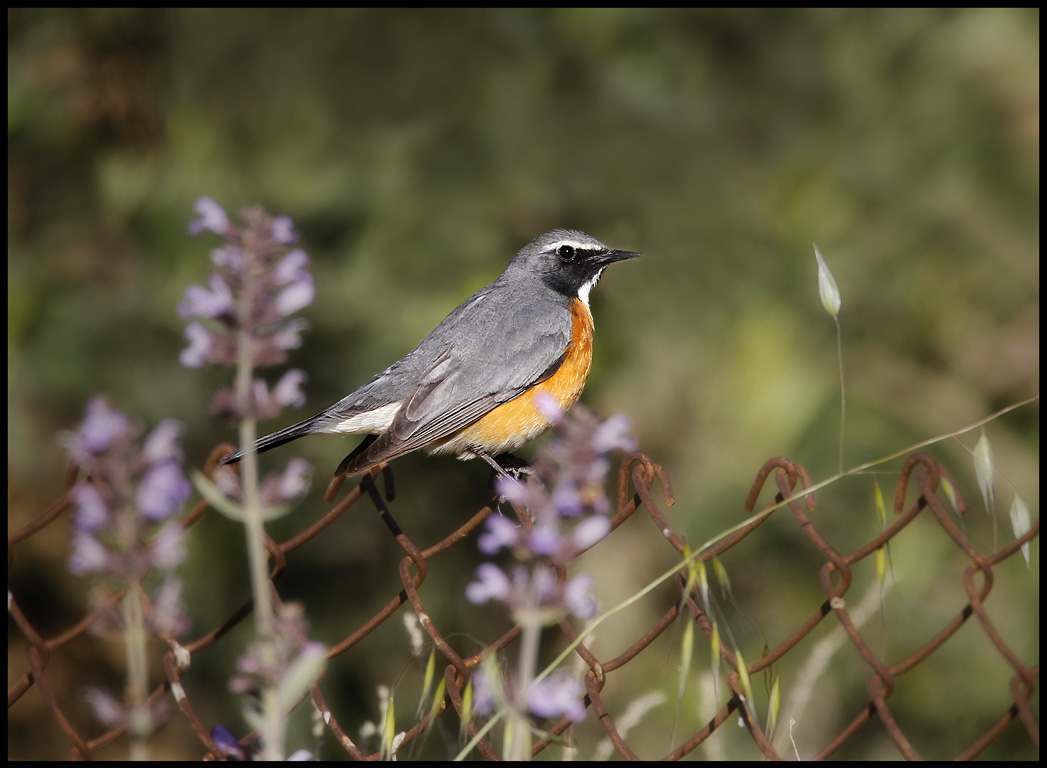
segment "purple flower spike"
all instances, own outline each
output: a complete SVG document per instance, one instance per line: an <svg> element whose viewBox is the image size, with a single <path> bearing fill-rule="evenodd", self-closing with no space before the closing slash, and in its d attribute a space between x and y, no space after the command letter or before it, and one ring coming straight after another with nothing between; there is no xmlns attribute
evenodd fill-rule
<svg viewBox="0 0 1047 768"><path fill-rule="evenodd" d="M189 317L196 316L216 318L232 314L235 308L231 290L222 277L213 273L208 280L208 288L196 285L191 285L186 289L183 300L178 306L177 310L180 317Z"/></svg>
<svg viewBox="0 0 1047 768"><path fill-rule="evenodd" d="M182 351L179 356L180 361L186 368L195 368L202 367L208 360L213 348L213 342L211 333L199 323L194 322L188 324L185 329L184 334L189 341L189 346Z"/></svg>
<svg viewBox="0 0 1047 768"><path fill-rule="evenodd" d="M107 402L101 398L93 398L87 405L87 416L78 434L81 449L93 453L100 453L108 449L115 442L118 437L127 431L129 423L124 415L110 408Z"/></svg>
<svg viewBox="0 0 1047 768"><path fill-rule="evenodd" d="M200 218L192 220L188 226L188 230L191 235L196 235L205 230L221 235L225 234L229 228L229 220L225 210L211 198L206 196L198 198L194 205L194 209Z"/></svg>
<svg viewBox="0 0 1047 768"><path fill-rule="evenodd" d="M299 235L290 217L285 215L275 217L273 221L271 232L273 239L285 245L291 244L297 240Z"/></svg>
<svg viewBox="0 0 1047 768"><path fill-rule="evenodd" d="M478 539L478 547L484 554L493 555L503 548L515 546L520 541L521 530L517 524L502 516L494 515L487 519L485 531Z"/></svg>
<svg viewBox="0 0 1047 768"><path fill-rule="evenodd" d="M166 520L178 511L183 503L190 496L191 486L183 474L180 466L173 461L151 466L141 480L136 497L136 505L140 513L149 521L158 522Z"/></svg>
<svg viewBox="0 0 1047 768"><path fill-rule="evenodd" d="M289 216L272 216L258 206L243 208L238 215L239 222L231 222L224 210L210 198L200 198L194 207L199 216L189 225L192 232L207 230L222 235L223 243L211 253L212 271L205 286L188 286L178 309L179 316L204 320L189 323L184 332L190 344L179 355L183 365L194 368L209 365L239 366L246 363L256 368L281 364L287 360L287 351L299 347L306 322L291 316L313 302L316 291L305 250L288 248L299 236ZM262 419L275 417L287 404L299 406L305 402L300 389L301 373L282 379L270 396L264 383L218 391L212 399L212 411L228 417Z"/></svg>
<svg viewBox="0 0 1047 768"><path fill-rule="evenodd" d="M565 716L573 722L578 722L584 718L585 708L582 700L586 692L581 681L563 674L554 674L533 684L528 693L528 705L531 712L538 717L548 718Z"/></svg>
<svg viewBox="0 0 1047 768"><path fill-rule="evenodd" d="M512 589L512 584L506 574L494 564L485 563L478 566L476 573L476 581L469 583L466 588L466 596L469 601L476 604L485 603L492 599L503 600L508 597Z"/></svg>

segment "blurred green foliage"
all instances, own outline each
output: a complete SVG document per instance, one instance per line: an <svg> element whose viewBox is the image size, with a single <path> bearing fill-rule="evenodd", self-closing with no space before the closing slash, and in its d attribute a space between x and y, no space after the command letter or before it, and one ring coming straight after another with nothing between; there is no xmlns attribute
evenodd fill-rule
<svg viewBox="0 0 1047 768"><path fill-rule="evenodd" d="M208 414L209 392L229 375L180 368L183 324L174 311L187 285L205 281L213 239L186 236L193 199L208 194L229 209L255 201L295 219L318 281L310 332L290 363L307 371L308 413L324 408L410 349L458 302L494 277L523 243L554 226L576 227L646 258L611 269L595 294L596 360L584 403L631 417L641 446L669 470L679 501L673 516L695 545L736 521L755 470L771 455L788 455L822 478L837 470L839 396L834 327L819 305L812 242L817 242L840 286L848 404L845 465L859 464L966 425L1039 391L1039 13L1035 10L788 11L608 10L84 10L9 10L9 526L21 525L57 497L64 460L54 434L77 425L89 395L106 392L117 407L151 425L164 417L182 420L190 465L235 432ZM356 518L288 576L310 602L317 582L337 593L308 608L319 640L337 635L393 592L397 551L374 520ZM788 602L794 619L817 605L811 549L785 519L725 560L747 612ZM434 541L483 502L487 468L413 456L399 461L398 518L416 541ZM194 534L187 595L198 631L247 594L236 527L216 521ZM990 425L1005 508L1019 492L1038 518L1038 402ZM77 586L60 576L66 542L59 536L17 559L11 576L40 590L41 623L62 627L81 613ZM821 497L843 539L855 547L875 532L870 483L855 479L831 488ZM345 699L374 719L373 686L401 672L399 660L342 671ZM1009 609L1025 612L1013 634L1038 647L1038 543L1034 543L1034 573L1018 574ZM320 484L354 442L317 438L287 448L315 462ZM975 503L968 436L933 447ZM933 558L919 550L897 568L908 600L921 602L916 582L935 590ZM653 574L665 568L664 541L619 542L622 558ZM9 757L53 757L31 734L13 728ZM954 754L955 735L928 727L927 756ZM761 637L743 619L737 629L755 659ZM772 569L795 569L797 584L766 580ZM226 678L228 660L204 661L216 681ZM1020 738L998 756L1031 756ZM996 694L1007 674L995 668L985 684ZM234 712L229 695L216 692L216 712ZM461 584L473 566L461 552Z"/></svg>

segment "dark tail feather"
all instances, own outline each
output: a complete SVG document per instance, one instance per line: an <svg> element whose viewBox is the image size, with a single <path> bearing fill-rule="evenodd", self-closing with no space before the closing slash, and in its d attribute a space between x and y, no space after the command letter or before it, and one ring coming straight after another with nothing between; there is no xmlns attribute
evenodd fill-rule
<svg viewBox="0 0 1047 768"><path fill-rule="evenodd" d="M271 434L265 436L256 441L255 446L256 453L261 453L282 445L314 432L313 426L327 413L325 412ZM237 463L243 458L243 450L226 455L217 462L220 465Z"/></svg>

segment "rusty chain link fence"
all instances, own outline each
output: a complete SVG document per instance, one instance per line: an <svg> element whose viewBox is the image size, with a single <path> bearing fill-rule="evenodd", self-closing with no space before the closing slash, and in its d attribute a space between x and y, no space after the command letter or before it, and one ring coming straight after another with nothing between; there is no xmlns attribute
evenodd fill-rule
<svg viewBox="0 0 1047 768"><path fill-rule="evenodd" d="M848 552L815 525L816 496L805 468L782 458L761 467L744 506L750 520L696 555L704 563L728 553L758 553L775 526L795 528L820 566L801 599L789 599L776 614L756 617L765 641L761 652L746 651L744 665L731 636L716 629L715 606L683 559L692 551L672 514L673 494L667 473L644 452L634 452L621 461L611 534L584 556L597 559L633 517L627 536L661 541L660 569L676 570L675 584L632 594L656 619L615 632L611 641L564 617L543 639L558 652L569 646L585 687L586 720L537 723L546 735L531 746L538 758L684 758L690 756L824 759L835 757L971 758L1000 750L1006 756L1038 756L1038 655L1012 634L1014 623L993 604L1006 586L997 575L1004 564L1022 563L1021 546L1038 537L1038 521L1023 537L985 552L968 539L942 486L951 473L927 454L913 454L900 470L884 530ZM437 542L426 545L410 539L393 519L391 476L374 470L315 522L288 539L268 542L274 602L281 603L281 582L323 537L335 535L348 510L374 506L402 551L398 583L368 585L388 598L375 614L363 617L349 595L343 617L354 625L341 636L316 638L329 645L327 673L311 691L311 703L320 758L377 758L375 743L360 735L361 719L337 691L337 665L354 654L382 654L381 640L367 644L385 624L398 624L407 611L417 616L446 687L443 699L416 710L399 697L396 718L398 756L452 756L470 739L479 736L469 757L499 758L498 729L482 734L483 718L461 720L463 693L485 654L512 653L519 626L494 637L480 608L470 636L446 627L440 610L441 570L449 554L474 545L478 529L499 507L495 499ZM9 725L12 735L35 717L35 736L62 745L72 759L124 757L125 726L103 731L82 716L66 683L73 669L92 663L84 646L95 613L59 630L36 625L32 591L9 591L9 676ZM193 676L216 646L231 642L252 611L248 602L194 637L152 647L162 659L163 681L152 693L152 702L170 701L168 731L179 735L182 751L169 756L215 758L222 754L212 740L208 680ZM951 540L949 560L936 563L932 593L919 596L950 616L930 636L910 637L911 617L886 615L892 644L885 653L878 632L862 626L869 612L862 593L880 594L872 564L900 543L919 536ZM32 522L9 534L9 569L36 536L68 526L71 503L67 494ZM964 660L996 670L988 685L970 686ZM769 729L768 712L779 712L769 680L791 662L781 676L782 713ZM681 628L693 622L694 661L681 660ZM216 513L203 501L183 519L188 530ZM679 669L690 670L683 692L650 696L650 690L676 691ZM928 728L948 735L921 749ZM957 699L970 717L951 722ZM513 508L521 526L532 525L525 510ZM803 736L793 732L812 721L819 722ZM630 677L627 670L643 665L643 675ZM761 574L773 590L775 574Z"/></svg>

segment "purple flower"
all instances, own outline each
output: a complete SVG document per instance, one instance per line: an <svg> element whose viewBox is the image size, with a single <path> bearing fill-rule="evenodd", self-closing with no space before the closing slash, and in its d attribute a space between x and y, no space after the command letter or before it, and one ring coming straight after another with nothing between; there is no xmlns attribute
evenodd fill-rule
<svg viewBox="0 0 1047 768"><path fill-rule="evenodd" d="M498 495L529 515L534 527L521 528L500 517L489 517L477 545L488 556L509 547L519 560L530 559L530 565L516 564L509 574L488 562L477 568L475 579L466 586L466 598L475 603L497 600L505 604L524 633L523 649L537 648L540 629L568 614L589 620L598 612L592 577L583 573L562 581L555 569L603 539L611 530L611 521L604 515L610 508L604 485L611 465L606 453L635 447L624 416L603 421L582 408L564 416L554 398L538 396L535 403L544 417L558 427L555 439L543 447L526 483L504 475L495 482ZM498 680L491 680L489 669L474 674L474 703L477 713L488 712L496 699L521 715L526 711L541 718L565 717L578 722L585 716L584 687L579 680L558 672L538 682L524 678L516 681L516 694L512 680L495 690Z"/></svg>
<svg viewBox="0 0 1047 768"><path fill-rule="evenodd" d="M491 680L483 669L477 669L470 678L473 688L473 710L480 715L490 714L494 709L494 703L497 693L496 682Z"/></svg>
<svg viewBox="0 0 1047 768"><path fill-rule="evenodd" d="M290 217L285 215L281 215L274 218L272 223L271 234L274 240L285 245L289 245L297 240L299 235Z"/></svg>
<svg viewBox="0 0 1047 768"><path fill-rule="evenodd" d="M559 513L565 517L577 517L585 511L585 503L574 479L569 477L565 477L553 487L551 503Z"/></svg>
<svg viewBox="0 0 1047 768"><path fill-rule="evenodd" d="M176 636L187 630L189 623L185 613L183 602L181 598L182 584L180 580L173 578L167 578L153 596L149 617L150 625L157 634L164 637Z"/></svg>
<svg viewBox="0 0 1047 768"><path fill-rule="evenodd" d="M499 495L509 500L524 503L527 499L527 493L525 484L518 479L507 475L499 475L495 481L495 488Z"/></svg>
<svg viewBox="0 0 1047 768"><path fill-rule="evenodd" d="M200 218L192 220L188 226L188 230L191 235L196 235L203 231L208 230L223 236L229 228L229 220L225 210L211 198L205 196L197 199L194 205L194 209Z"/></svg>
<svg viewBox="0 0 1047 768"><path fill-rule="evenodd" d="M186 366L250 364L254 368L284 363L288 350L299 347L306 322L290 317L313 301L316 289L308 269L309 259L304 250L287 248L299 236L288 216L273 217L257 206L240 210L241 223L234 223L211 198L201 198L194 206L200 217L191 223L191 232L209 230L221 235L225 243L211 254L213 269L205 286L188 286L177 310L182 317L212 318L213 323L188 323L185 333L190 345L180 353L181 362ZM300 373L283 380L271 397L257 384L216 395L212 400L213 410L232 417L261 419L276 416L285 405L305 402L296 379Z"/></svg>
<svg viewBox="0 0 1047 768"><path fill-rule="evenodd" d="M553 520L539 520L537 524L528 537L527 541L531 551L540 556L551 556L561 548L562 540L558 527Z"/></svg>
<svg viewBox="0 0 1047 768"><path fill-rule="evenodd" d="M499 515L493 515L487 519L484 533L478 538L478 547L484 554L494 555L504 547L512 547L519 543L521 530L519 526L508 519Z"/></svg>
<svg viewBox="0 0 1047 768"><path fill-rule="evenodd" d="M607 453L613 450L631 451L636 449L636 440L630 433L630 423L628 418L621 414L616 414L601 423L596 429L592 437L593 449L600 453Z"/></svg>
<svg viewBox="0 0 1047 768"><path fill-rule="evenodd" d="M176 514L190 494L190 487L181 470L183 452L178 440L180 424L169 420L160 423L140 442L141 426L108 407L102 398L90 400L82 426L66 443L71 455L85 461L91 479L74 486L69 497L77 505L69 559L69 570L77 575L100 574L126 583L129 578L139 581L154 567L163 574L167 592L154 594L145 619L172 632L186 626L173 591L173 569L185 559L180 526L172 524L157 531L158 523ZM103 632L113 622L96 622L91 629Z"/></svg>
<svg viewBox="0 0 1047 768"><path fill-rule="evenodd" d="M579 574L567 582L564 588L563 597L564 603L571 612L580 618L587 619L596 615L598 607L592 593L593 589L593 578L587 574Z"/></svg>
<svg viewBox="0 0 1047 768"><path fill-rule="evenodd" d="M240 481L239 474L227 465L223 465L216 468L213 473L212 480L220 491L226 496L234 500L239 501L243 499L243 493Z"/></svg>
<svg viewBox="0 0 1047 768"><path fill-rule="evenodd" d="M289 283L306 277L311 281L311 277L306 270L308 263L308 255L300 248L289 252L274 265L273 272L274 281L279 284Z"/></svg>
<svg viewBox="0 0 1047 768"><path fill-rule="evenodd" d="M309 488L312 472L312 466L303 459L295 458L290 461L282 474L267 478L261 492L262 503L268 506L274 506L286 503L304 494ZM241 493L238 488L237 493Z"/></svg>
<svg viewBox="0 0 1047 768"><path fill-rule="evenodd" d="M299 458L290 460L280 479L280 489L283 499L291 499L301 495L308 490L312 469L309 463Z"/></svg>
<svg viewBox="0 0 1047 768"><path fill-rule="evenodd" d="M109 729L127 725L131 719L128 709L112 695L100 688L92 687L86 689L82 695L97 720ZM146 727L150 730L154 729L166 720L169 713L169 705L167 699L159 698L148 704L144 713L147 719Z"/></svg>
<svg viewBox="0 0 1047 768"><path fill-rule="evenodd" d="M72 497L77 505L77 513L74 519L74 525L79 531L92 532L97 531L105 525L109 516L108 507L96 487L92 484L82 484L75 487L72 492Z"/></svg>
<svg viewBox="0 0 1047 768"><path fill-rule="evenodd" d="M573 545L577 552L587 550L606 536L610 532L611 524L607 518L601 515L592 515L579 522L571 531L571 537Z"/></svg>
<svg viewBox="0 0 1047 768"><path fill-rule="evenodd" d="M197 322L192 322L186 326L184 334L191 344L180 353L180 361L186 368L197 368L203 366L208 360L213 348L212 336L210 332Z"/></svg>
<svg viewBox="0 0 1047 768"><path fill-rule="evenodd" d="M555 425L559 424L563 419L564 413L560 406L559 402L554 396L547 392L539 392L535 398L535 405L541 414L550 422Z"/></svg>
<svg viewBox="0 0 1047 768"><path fill-rule="evenodd" d="M173 523L164 526L152 542L152 548L151 552L153 565L163 570L171 571L183 562L186 556L183 537L184 530L177 524Z"/></svg>
<svg viewBox="0 0 1047 768"><path fill-rule="evenodd" d="M240 744L235 735L226 727L222 725L218 725L213 727L210 734L216 748L221 756L236 761L248 761L254 754L249 754Z"/></svg>
<svg viewBox="0 0 1047 768"><path fill-rule="evenodd" d="M306 378L305 373L298 369L288 369L272 389L272 400L280 407L292 406L300 408L305 404L305 395L301 387Z"/></svg>
<svg viewBox="0 0 1047 768"><path fill-rule="evenodd" d="M227 244L223 247L214 249L211 254L211 261L217 267L221 268L228 273L233 274L242 272L246 263L244 252L237 246L231 244Z"/></svg>
<svg viewBox="0 0 1047 768"><path fill-rule="evenodd" d="M315 296L315 288L311 276L304 274L277 293L274 298L274 309L282 316L289 316L310 304Z"/></svg>
<svg viewBox="0 0 1047 768"><path fill-rule="evenodd" d="M287 350L297 348L301 346L301 338L302 332L306 329L308 324L304 320L298 319L293 319L284 322L281 328L273 333L269 340L273 347L279 350Z"/></svg>
<svg viewBox="0 0 1047 768"><path fill-rule="evenodd" d="M108 692L100 688L90 687L83 691L83 697L90 707L97 720L103 725L109 728L115 728L127 723L127 714L122 704Z"/></svg>
<svg viewBox="0 0 1047 768"><path fill-rule="evenodd" d="M183 427L179 422L172 420L164 420L157 425L147 437L143 449L143 457L148 463L153 464L171 460L180 462L184 457L179 441L179 437Z"/></svg>
<svg viewBox="0 0 1047 768"><path fill-rule="evenodd" d="M84 575L88 573L97 573L107 571L111 560L109 550L91 534L83 532L75 532L71 544L71 552L69 562L69 570L76 575Z"/></svg>
<svg viewBox="0 0 1047 768"><path fill-rule="evenodd" d="M110 408L107 402L102 398L97 397L91 399L88 404L86 417L77 435L79 439L79 447L89 453L100 453L110 448L116 439L128 431L129 423L124 415Z"/></svg>
<svg viewBox="0 0 1047 768"><path fill-rule="evenodd" d="M565 716L573 722L581 721L585 714L583 699L585 691L581 681L567 674L555 673L532 684L528 693L528 707L535 716L546 718L559 718Z"/></svg>
<svg viewBox="0 0 1047 768"><path fill-rule="evenodd" d="M326 654L322 645L304 640L308 629L303 607L298 603L286 603L277 608L272 628L273 636L267 648L258 639L235 661L238 673L229 679L229 689L235 693L254 692L266 686L284 686L290 700L295 700L310 685L314 683L321 673ZM300 693L295 691L300 687Z"/></svg>
<svg viewBox="0 0 1047 768"><path fill-rule="evenodd" d="M505 603L518 621L540 625L554 621L567 610L583 618L589 618L596 613L596 603L592 595L592 580L584 574L577 576L563 584L558 581L552 569L539 566L532 571L522 565L514 566L511 578L496 565L484 563L477 567L474 581L466 586L466 596L469 601L479 605L494 599Z"/></svg>
<svg viewBox="0 0 1047 768"><path fill-rule="evenodd" d="M155 522L163 521L175 514L190 494L191 486L184 476L180 466L172 460L164 463L151 466L139 483L136 499L136 505L140 513L148 520Z"/></svg>
<svg viewBox="0 0 1047 768"><path fill-rule="evenodd" d="M250 411L257 419L267 419L275 417L286 407L290 405L301 407L305 401L305 396L301 386L305 379L305 373L297 369L289 369L271 390L263 378L255 378L251 383L248 402L244 403L229 389L223 388L216 392L212 401L212 411L224 415L234 415Z"/></svg>
<svg viewBox="0 0 1047 768"><path fill-rule="evenodd" d="M512 584L504 572L495 565L488 563L484 563L477 567L476 574L476 581L469 583L466 588L466 596L469 601L476 604L486 603L490 600L504 600L509 596Z"/></svg>
<svg viewBox="0 0 1047 768"><path fill-rule="evenodd" d="M219 274L212 274L208 280L208 290L198 285L191 285L187 287L183 300L179 305L177 309L179 316L184 317L198 316L215 318L230 315L235 311L235 305L233 295L229 286Z"/></svg>

